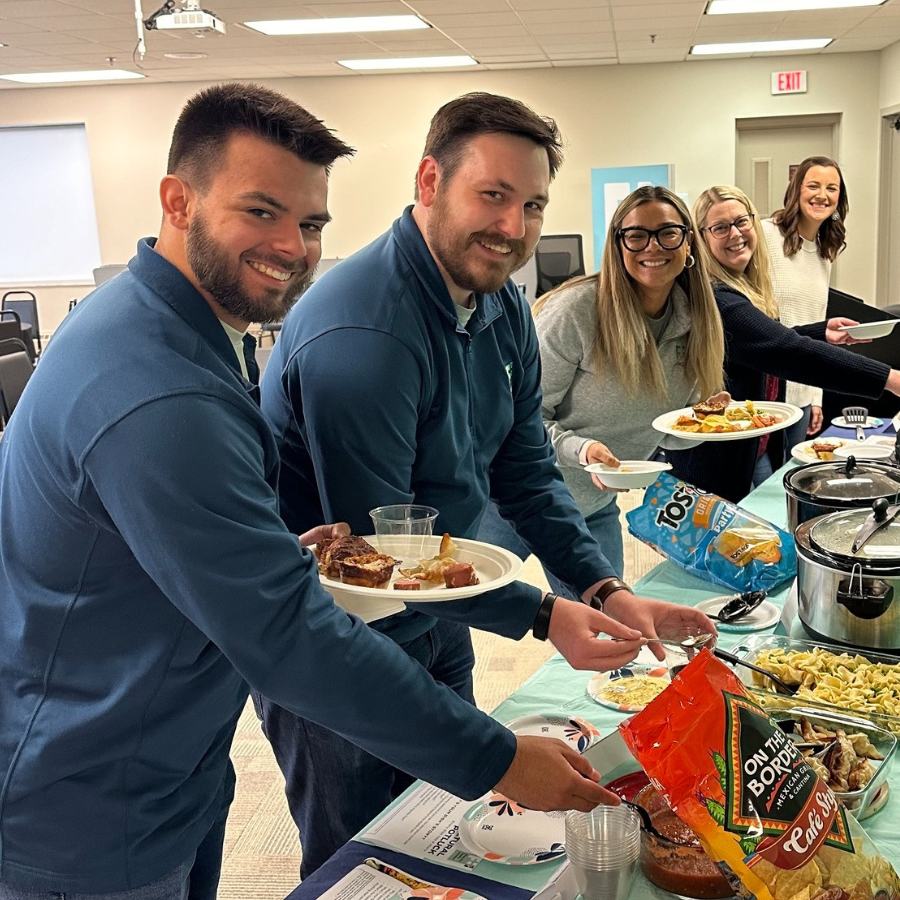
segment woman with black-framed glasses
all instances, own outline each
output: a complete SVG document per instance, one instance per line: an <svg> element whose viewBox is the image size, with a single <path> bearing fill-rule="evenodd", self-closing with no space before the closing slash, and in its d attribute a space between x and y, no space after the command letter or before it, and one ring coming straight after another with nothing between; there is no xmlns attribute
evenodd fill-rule
<svg viewBox="0 0 900 900"><path fill-rule="evenodd" d="M665 187L647 186L634 191L619 205L610 222L599 273L572 279L541 298L534 308L542 365L543 415L564 477L590 529L621 576L624 562L621 528L615 494L583 469L591 462L618 463L618 459L647 459L655 456L661 437L650 425L655 416L697 402L722 388L723 349L722 328L705 268L694 249L695 237L688 210L681 199ZM489 510L479 536L526 556L528 551L494 509ZM547 575L556 592L564 588ZM686 442L671 438L672 445L684 446Z"/></svg>
<svg viewBox="0 0 900 900"><path fill-rule="evenodd" d="M830 344L855 342L847 333L836 329L853 321L842 318L789 328L779 322L779 311L772 284L768 246L755 208L744 192L733 186L714 186L699 195L692 211L702 237L697 247L714 282L714 295L724 326L726 388L736 400L784 400L784 379L875 398L885 389L900 394L900 371ZM684 452L668 454L677 474L694 485L737 502L774 471L770 459L781 465L782 432L760 438L717 444L705 444Z"/></svg>

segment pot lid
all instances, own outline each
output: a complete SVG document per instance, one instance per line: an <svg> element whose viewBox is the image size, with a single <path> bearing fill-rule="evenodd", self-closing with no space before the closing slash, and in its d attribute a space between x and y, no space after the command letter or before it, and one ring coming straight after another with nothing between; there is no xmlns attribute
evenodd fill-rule
<svg viewBox="0 0 900 900"><path fill-rule="evenodd" d="M875 464L866 461L858 462L852 457L845 462L830 462L811 465L797 470L790 475L790 483L795 490L816 502L844 504L850 503L870 505L873 500L883 497L892 498L900 494L900 471L883 464Z"/></svg>
<svg viewBox="0 0 900 900"><path fill-rule="evenodd" d="M885 566L900 566L900 520L896 519L885 525L871 535L861 549L854 554L852 546L860 530L867 522L872 512L871 509L862 508L834 513L823 517L815 521L810 530L810 541L817 549L828 554L856 561L862 561Z"/></svg>

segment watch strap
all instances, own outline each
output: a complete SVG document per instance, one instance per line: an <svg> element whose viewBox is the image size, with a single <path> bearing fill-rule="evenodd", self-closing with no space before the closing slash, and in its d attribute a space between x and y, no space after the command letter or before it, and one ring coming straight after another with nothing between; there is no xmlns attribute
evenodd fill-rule
<svg viewBox="0 0 900 900"><path fill-rule="evenodd" d="M622 590L632 592L632 588L619 578L612 578L603 583L591 597L589 601L589 605L600 612L604 612L604 606L609 596L613 593Z"/></svg>
<svg viewBox="0 0 900 900"><path fill-rule="evenodd" d="M553 607L557 599L556 595L549 593L544 596L534 620L532 628L532 634L535 639L543 641L547 640Z"/></svg>

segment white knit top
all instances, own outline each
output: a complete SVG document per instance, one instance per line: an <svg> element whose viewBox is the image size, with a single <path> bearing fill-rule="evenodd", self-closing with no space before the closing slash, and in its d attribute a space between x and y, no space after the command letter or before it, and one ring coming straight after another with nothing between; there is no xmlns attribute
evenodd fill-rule
<svg viewBox="0 0 900 900"><path fill-rule="evenodd" d="M777 226L768 218L761 223L771 260L773 287L778 306L781 323L789 327L823 321L826 317L829 285L832 263L820 256L816 243L802 239L801 249L792 257L784 256L783 237ZM822 389L792 382L787 382L786 400L801 407L812 405L820 406L822 401Z"/></svg>

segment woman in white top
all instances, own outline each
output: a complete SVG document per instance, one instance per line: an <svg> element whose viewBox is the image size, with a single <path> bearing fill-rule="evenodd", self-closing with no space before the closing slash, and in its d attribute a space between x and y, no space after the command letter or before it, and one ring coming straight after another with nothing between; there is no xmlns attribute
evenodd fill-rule
<svg viewBox="0 0 900 900"><path fill-rule="evenodd" d="M829 157L815 156L804 160L795 171L786 189L783 207L761 224L771 260L773 289L778 305L780 322L789 327L825 320L832 263L846 246L844 225L849 209L847 190L839 166ZM791 447L822 428L821 389L789 381L785 398L804 409L804 417L785 434L785 454L789 455Z"/></svg>

